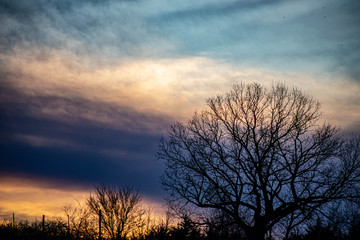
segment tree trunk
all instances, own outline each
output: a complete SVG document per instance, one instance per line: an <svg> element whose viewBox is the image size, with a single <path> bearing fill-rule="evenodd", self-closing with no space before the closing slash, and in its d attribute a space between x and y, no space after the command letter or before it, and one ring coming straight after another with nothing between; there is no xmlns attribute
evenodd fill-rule
<svg viewBox="0 0 360 240"><path fill-rule="evenodd" d="M255 225L247 234L247 239L252 240L264 240L265 238L266 233L265 226L260 225Z"/></svg>

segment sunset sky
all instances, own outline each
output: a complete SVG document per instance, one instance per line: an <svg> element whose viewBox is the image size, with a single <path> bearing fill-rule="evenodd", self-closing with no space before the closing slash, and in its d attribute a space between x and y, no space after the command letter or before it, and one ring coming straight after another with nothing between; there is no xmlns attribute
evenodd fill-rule
<svg viewBox="0 0 360 240"><path fill-rule="evenodd" d="M174 121L186 121L196 109L204 109L206 99L228 91L234 83L257 82L268 86L279 81L290 87L298 87L321 102L324 120L340 126L346 134L360 134L360 1L354 0L198 0L75 0L0 0L0 219L9 218L14 211L21 218L61 214L61 207L85 198L95 184L106 183L117 185L130 184L139 188L146 202L158 206L163 203L164 193L158 180L163 170L163 162L156 160L157 142Z"/></svg>

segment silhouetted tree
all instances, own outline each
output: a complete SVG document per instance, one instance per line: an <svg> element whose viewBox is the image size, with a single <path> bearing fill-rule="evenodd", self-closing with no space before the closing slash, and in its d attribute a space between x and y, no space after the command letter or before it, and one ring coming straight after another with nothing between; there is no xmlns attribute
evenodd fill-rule
<svg viewBox="0 0 360 240"><path fill-rule="evenodd" d="M206 239L211 240L219 240L217 239L226 240L236 240L247 239L244 235L243 231L236 226L226 214L222 211L217 210L213 210L206 219L205 222L205 227Z"/></svg>
<svg viewBox="0 0 360 240"><path fill-rule="evenodd" d="M178 226L173 228L170 232L171 240L199 240L204 238L199 227L196 224L188 215L183 215L181 221L178 225Z"/></svg>
<svg viewBox="0 0 360 240"><path fill-rule="evenodd" d="M164 213L165 219L158 219L158 223L153 225L147 235L145 239L148 240L169 240L170 238L171 223L174 218L174 216L172 212L170 207L167 207Z"/></svg>
<svg viewBox="0 0 360 240"><path fill-rule="evenodd" d="M170 238L170 230L164 223L160 223L160 224L153 226L152 227L145 238L147 240L169 240Z"/></svg>
<svg viewBox="0 0 360 240"><path fill-rule="evenodd" d="M100 209L102 213L102 226L104 235L111 239L124 239L134 232L143 227L146 223L146 219L144 219L145 210L143 208L141 203L142 199L138 190L136 190L132 187L118 187L118 188L106 185L96 186L96 192L88 197L87 202L89 207L94 214L98 214Z"/></svg>
<svg viewBox="0 0 360 240"><path fill-rule="evenodd" d="M320 240L324 239L329 240L334 240L341 239L341 238L338 234L338 232L334 229L332 225L326 225L323 223L322 223L320 219L317 219L316 224L315 224L311 226L307 229L307 234L303 236L305 237L302 239L307 240Z"/></svg>
<svg viewBox="0 0 360 240"><path fill-rule="evenodd" d="M359 138L351 140L344 139L337 128L327 123L318 124L321 115L319 103L298 89L290 89L281 84L275 84L270 89L255 83L236 85L225 95L209 99L207 109L195 114L186 124L176 122L171 128L168 138L162 138L159 143L158 158L167 162L162 181L163 185L173 199L205 209L217 209L225 213L229 218L229 224L236 224L246 235L248 239L261 239L282 221L287 220L287 228L291 229L310 217L328 203L336 200L355 198L359 196L360 162Z"/></svg>
<svg viewBox="0 0 360 240"><path fill-rule="evenodd" d="M65 206L63 208L66 218L67 231L69 236L74 239L91 239L95 238L96 234L96 220L89 207L86 204L85 206L79 203L77 207Z"/></svg>

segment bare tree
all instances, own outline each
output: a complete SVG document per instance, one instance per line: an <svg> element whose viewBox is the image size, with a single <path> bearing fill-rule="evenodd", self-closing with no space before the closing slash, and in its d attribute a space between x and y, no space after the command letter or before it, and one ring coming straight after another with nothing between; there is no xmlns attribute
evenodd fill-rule
<svg viewBox="0 0 360 240"><path fill-rule="evenodd" d="M64 205L63 210L66 216L66 221L68 234L76 239L91 239L96 235L95 233L96 225L96 221L91 213L90 209L86 205L82 205L79 201L77 207L65 206Z"/></svg>
<svg viewBox="0 0 360 240"><path fill-rule="evenodd" d="M284 219L288 219L288 228L296 226L331 201L355 198L359 196L358 189L360 174L359 139L348 141L342 137L338 128L325 123L317 124L321 116L319 103L298 89L290 89L280 83L267 88L255 83L235 85L228 94L207 100L208 108L196 114L185 124L177 122L171 127L168 138L162 138L159 143L158 158L166 161L166 167L162 179L162 184L172 198L205 209L219 209L232 221L228 224L236 224L246 235L250 239L262 239Z"/></svg>
<svg viewBox="0 0 360 240"><path fill-rule="evenodd" d="M96 192L90 196L87 200L87 203L89 207L94 214L98 214L101 209L102 216L102 225L104 234L111 239L124 239L138 229L143 227L146 223L146 218L144 218L145 211L141 204L142 199L138 190L136 190L132 187L118 187L118 188L106 185L96 186Z"/></svg>

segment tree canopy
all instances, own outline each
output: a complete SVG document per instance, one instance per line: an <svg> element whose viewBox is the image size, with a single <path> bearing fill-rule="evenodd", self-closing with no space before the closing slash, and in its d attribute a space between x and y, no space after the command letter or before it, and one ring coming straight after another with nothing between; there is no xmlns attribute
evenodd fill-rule
<svg viewBox="0 0 360 240"><path fill-rule="evenodd" d="M168 136L161 139L159 145L158 158L166 161L166 168L162 177L162 184L173 199L204 209L218 209L229 218L229 224L235 224L250 239L263 239L273 228L286 225L287 232L322 209L326 204L339 200L353 200L359 197L360 161L360 153L359 138L350 139L345 137L338 128L328 123L321 122L320 103L297 88L291 89L282 84L274 84L270 89L256 83L234 85L231 91L224 95L209 99L205 110L195 113L187 123L178 122L172 125Z"/></svg>
<svg viewBox="0 0 360 240"><path fill-rule="evenodd" d="M132 186L122 187L115 187L107 185L101 185L96 187L96 191L95 194L91 194L87 199L87 204L89 208L94 214L98 214L106 236L110 239L125 239L131 234L133 235L140 231L145 224L145 220L144 216L146 212L141 203L142 199L139 191L134 189Z"/></svg>

